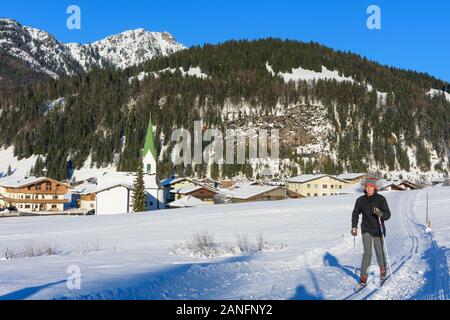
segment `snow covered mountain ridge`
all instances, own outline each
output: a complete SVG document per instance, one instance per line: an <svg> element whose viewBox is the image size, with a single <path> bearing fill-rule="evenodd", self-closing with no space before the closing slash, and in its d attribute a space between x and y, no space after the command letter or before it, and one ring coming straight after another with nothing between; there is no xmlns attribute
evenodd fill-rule
<svg viewBox="0 0 450 320"><path fill-rule="evenodd" d="M70 75L85 71L89 71L93 68L107 68L122 69L142 63L155 57L165 56L187 48L183 45L178 43L172 35L166 32L151 32L141 29L126 31L89 44L80 44L74 43L64 44L48 33L31 27L23 26L13 19L0 19L0 50L24 63L35 72L43 73L55 79L62 75Z"/></svg>
<svg viewBox="0 0 450 320"><path fill-rule="evenodd" d="M84 44L70 43L65 46L86 72L94 66L103 67L111 66L118 69L124 69L139 64L156 57L169 55L181 50L186 49L184 45L177 43L174 37L169 32L150 32L143 29L138 29L126 31L116 35L110 36L102 40L89 44Z"/></svg>

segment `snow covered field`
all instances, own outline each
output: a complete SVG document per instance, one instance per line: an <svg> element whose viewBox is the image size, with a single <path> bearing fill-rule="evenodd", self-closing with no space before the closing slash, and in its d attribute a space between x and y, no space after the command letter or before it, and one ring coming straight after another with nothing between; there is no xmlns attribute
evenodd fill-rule
<svg viewBox="0 0 450 320"><path fill-rule="evenodd" d="M353 269L358 273L362 251L361 237L357 238L355 251L350 233L350 217L357 194L322 198L210 206L186 209L164 210L151 213L116 216L14 218L0 219L0 299L449 299L450 193L450 188L431 188L418 191L385 193L394 217L388 222L387 245L394 273L378 291L374 284L354 295L353 288L358 278ZM233 248L237 234L247 234L252 246L260 233L267 244L262 252L251 254L232 254L233 250L222 250L218 257L204 258L188 254L188 250L176 250L177 254L171 254L178 244L187 242L194 234L208 232L222 248ZM81 290L67 289L67 268L74 265L81 269ZM51 251L53 255L5 259L6 247L10 253L24 254L41 249ZM431 233L425 233L425 198L428 191L430 200L430 213L433 229ZM374 264L370 277L378 277L378 271Z"/></svg>

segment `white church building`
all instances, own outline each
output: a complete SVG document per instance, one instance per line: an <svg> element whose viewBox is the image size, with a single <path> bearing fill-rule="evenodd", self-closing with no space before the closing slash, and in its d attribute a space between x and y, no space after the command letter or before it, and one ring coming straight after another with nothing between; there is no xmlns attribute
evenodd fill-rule
<svg viewBox="0 0 450 320"><path fill-rule="evenodd" d="M134 211L132 207L134 187L133 187L136 177L136 173L132 172L106 172L98 178L97 182L96 201L96 215L102 215L130 213ZM157 176L157 157L153 134L153 126L150 118L144 148L142 153L143 161L144 174L143 178L147 197L147 210L150 211L165 208L164 197L164 191Z"/></svg>

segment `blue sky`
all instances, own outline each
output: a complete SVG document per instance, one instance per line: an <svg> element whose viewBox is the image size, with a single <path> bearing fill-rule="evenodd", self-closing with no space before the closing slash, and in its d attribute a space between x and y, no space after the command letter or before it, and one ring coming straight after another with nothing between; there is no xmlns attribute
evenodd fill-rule
<svg viewBox="0 0 450 320"><path fill-rule="evenodd" d="M0 17L12 18L24 24L48 31L64 42L91 42L129 29L142 28L153 31L167 31L173 34L178 41L188 46L206 43L217 43L232 39L250 39L271 37L287 38L305 41L316 41L333 48L355 52L382 63L408 69L426 72L450 82L450 0L411 1L401 0L347 0L343 1L333 0L246 0L116 0L112 1L100 0L14 0L0 5ZM369 30L366 26L367 15L366 10L370 4L377 4L381 9L382 30ZM67 7L74 4L81 8L81 30L70 30L66 28Z"/></svg>

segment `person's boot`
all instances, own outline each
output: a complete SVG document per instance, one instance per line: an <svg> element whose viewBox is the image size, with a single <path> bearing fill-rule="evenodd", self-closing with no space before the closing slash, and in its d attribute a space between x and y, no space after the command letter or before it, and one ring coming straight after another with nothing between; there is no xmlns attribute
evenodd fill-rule
<svg viewBox="0 0 450 320"><path fill-rule="evenodd" d="M355 292L357 292L363 289L367 286L367 278L370 276L365 276L361 275L360 279L359 277L359 283L357 287L356 285Z"/></svg>
<svg viewBox="0 0 450 320"><path fill-rule="evenodd" d="M385 280L386 276L386 268L382 266L380 266L380 280L383 281Z"/></svg>

